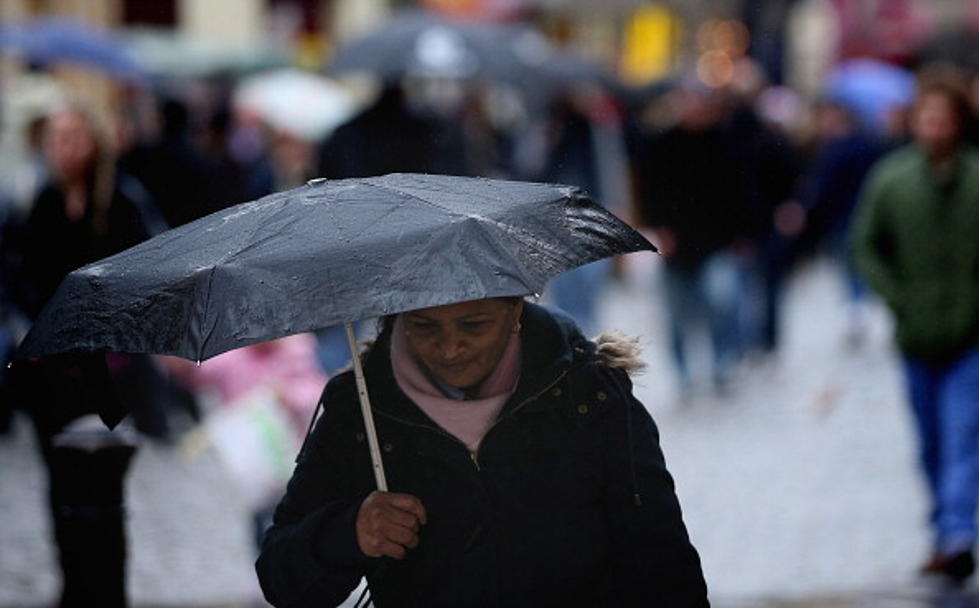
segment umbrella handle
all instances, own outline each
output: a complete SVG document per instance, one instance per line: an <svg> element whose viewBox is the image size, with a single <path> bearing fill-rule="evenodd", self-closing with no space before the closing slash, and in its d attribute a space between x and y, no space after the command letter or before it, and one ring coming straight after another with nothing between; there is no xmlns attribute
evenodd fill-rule
<svg viewBox="0 0 979 608"><path fill-rule="evenodd" d="M351 353L360 404L370 451L371 460L378 490L384 492L388 489L378 440L371 409L366 383L360 358L357 349L352 323L345 323L346 336Z"/></svg>

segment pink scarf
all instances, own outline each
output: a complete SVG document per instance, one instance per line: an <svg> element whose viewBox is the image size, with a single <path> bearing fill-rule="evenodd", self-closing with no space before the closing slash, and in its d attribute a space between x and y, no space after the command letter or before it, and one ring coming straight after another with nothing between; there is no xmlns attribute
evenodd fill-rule
<svg viewBox="0 0 979 608"><path fill-rule="evenodd" d="M403 392L433 421L464 443L470 451L475 452L485 434L494 423L500 411L515 389L520 374L520 333L512 333L496 367L481 385L476 400L458 400L447 397L435 386L408 351L403 320L399 316L394 325L391 342L391 361L396 381Z"/></svg>

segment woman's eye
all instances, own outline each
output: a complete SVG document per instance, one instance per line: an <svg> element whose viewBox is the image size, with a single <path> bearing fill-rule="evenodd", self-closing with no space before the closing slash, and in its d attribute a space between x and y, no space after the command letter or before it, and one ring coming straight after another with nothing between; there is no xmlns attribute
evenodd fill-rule
<svg viewBox="0 0 979 608"><path fill-rule="evenodd" d="M415 322L410 324L410 328L417 333L430 333L434 331L436 327L435 324L428 323L422 322Z"/></svg>
<svg viewBox="0 0 979 608"><path fill-rule="evenodd" d="M483 321L476 321L472 322L463 322L461 325L464 330L469 331L479 331L483 329L487 326L487 322Z"/></svg>

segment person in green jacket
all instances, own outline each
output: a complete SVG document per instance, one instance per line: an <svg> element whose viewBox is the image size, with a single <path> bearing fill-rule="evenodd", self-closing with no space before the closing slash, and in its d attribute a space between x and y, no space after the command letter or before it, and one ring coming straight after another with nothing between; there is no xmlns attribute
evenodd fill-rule
<svg viewBox="0 0 979 608"><path fill-rule="evenodd" d="M857 268L894 313L897 344L903 356L904 371L920 444L920 456L931 497L931 524L934 534L934 552L922 568L922 573L942 575L960 584L975 570L973 551L977 536L976 511L979 498L979 153L963 143L962 136L969 114L965 99L954 86L943 83L922 84L912 116L913 142L881 159L871 170L862 192L852 236Z"/></svg>

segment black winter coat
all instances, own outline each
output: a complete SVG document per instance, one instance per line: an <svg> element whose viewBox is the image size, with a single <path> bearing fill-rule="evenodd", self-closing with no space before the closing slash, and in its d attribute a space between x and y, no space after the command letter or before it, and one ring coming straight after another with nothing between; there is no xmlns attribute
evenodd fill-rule
<svg viewBox="0 0 979 608"><path fill-rule="evenodd" d="M644 407L632 395L627 373L608 364L570 322L529 303L522 317L522 370L518 387L475 454L433 422L398 389L391 370L388 335L382 334L366 359L365 373L391 491L413 494L425 505L429 522L421 529L419 545L403 561L367 558L356 542L355 521L360 503L375 487L352 372L331 379L322 397L325 411L310 437L265 539L256 569L267 599L277 607L330 606L341 603L365 575L377 607L633 606L699 607L708 605L699 558L689 539L659 445L657 428Z"/></svg>
<svg viewBox="0 0 979 608"><path fill-rule="evenodd" d="M739 156L733 138L719 126L698 131L674 127L649 138L642 148L640 159L640 210L649 227L671 229L676 239L676 251L664 260L671 266L693 270L714 253L727 247L747 232L747 185L745 177L739 170L744 159Z"/></svg>

